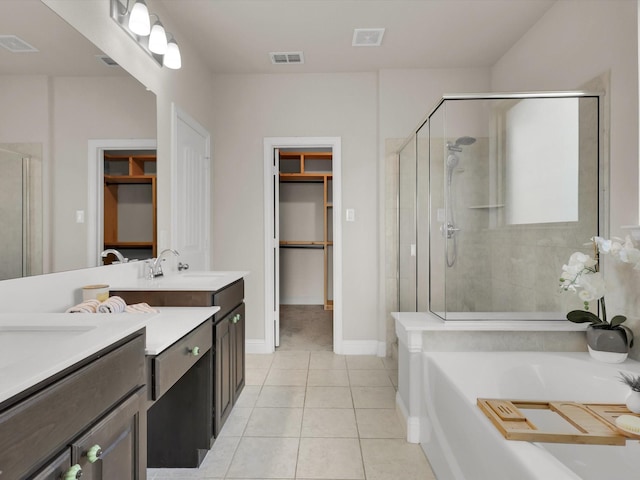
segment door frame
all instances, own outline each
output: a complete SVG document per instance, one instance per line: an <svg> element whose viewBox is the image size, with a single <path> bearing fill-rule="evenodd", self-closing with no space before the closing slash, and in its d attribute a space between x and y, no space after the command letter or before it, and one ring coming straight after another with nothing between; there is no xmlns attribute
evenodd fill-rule
<svg viewBox="0 0 640 480"><path fill-rule="evenodd" d="M87 267L100 266L99 256L102 250L103 243L104 215L104 197L103 193L104 181L104 150L157 150L157 144L156 139L97 139L88 141L88 196L85 220L87 227Z"/></svg>
<svg viewBox="0 0 640 480"><path fill-rule="evenodd" d="M290 148L331 148L333 155L332 162L333 184L333 295L334 302L333 317L333 351L337 354L342 354L343 348L342 253L342 235L341 212L342 197L341 180L342 173L341 162L341 137L265 137L264 142L264 259L265 274L264 281L265 305L264 315L265 321L265 353L273 352L275 339L273 324L274 298L274 277L273 264L271 260L272 250L274 248L272 235L275 219L273 204L274 191L272 177L273 153L275 149Z"/></svg>

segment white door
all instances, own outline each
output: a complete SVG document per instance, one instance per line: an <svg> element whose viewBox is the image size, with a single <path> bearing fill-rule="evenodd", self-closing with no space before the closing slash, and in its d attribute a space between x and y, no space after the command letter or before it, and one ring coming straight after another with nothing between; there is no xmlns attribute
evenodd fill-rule
<svg viewBox="0 0 640 480"><path fill-rule="evenodd" d="M273 241L273 265L274 299L273 303L274 307L274 346L279 347L279 332L280 328L279 321L279 306L280 302L279 298L280 290L280 269L279 246L279 156L279 149L275 148L273 155L272 182L273 182L273 216L274 220Z"/></svg>
<svg viewBox="0 0 640 480"><path fill-rule="evenodd" d="M210 240L210 135L199 123L180 110L174 107L175 143L176 147L174 160L172 197L174 206L172 218L172 245L180 254L179 261L184 264L188 264L191 270L210 270Z"/></svg>

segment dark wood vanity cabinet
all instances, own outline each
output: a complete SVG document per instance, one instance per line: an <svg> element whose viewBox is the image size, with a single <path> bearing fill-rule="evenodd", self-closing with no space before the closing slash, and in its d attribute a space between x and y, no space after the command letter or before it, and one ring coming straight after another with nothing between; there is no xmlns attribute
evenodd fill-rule
<svg viewBox="0 0 640 480"><path fill-rule="evenodd" d="M146 479L146 419L145 410L146 392L144 362L145 336L143 330L121 341L33 387L0 405L0 479L17 479L58 480L73 471L78 479Z"/></svg>
<svg viewBox="0 0 640 480"><path fill-rule="evenodd" d="M217 437L245 384L245 321L244 282L242 278L216 291L184 291L152 290L146 291L112 290L111 295L120 295L128 304L143 302L156 306L194 307L219 306L220 310L213 316L212 347L213 362L212 375L212 394L213 402L211 416L212 442Z"/></svg>
<svg viewBox="0 0 640 480"><path fill-rule="evenodd" d="M214 334L215 356L214 383L214 408L212 417L214 437L217 437L231 411L245 384L245 321L244 280L240 280L219 291L213 293L212 297L213 305L219 306L220 310L214 317Z"/></svg>
<svg viewBox="0 0 640 480"><path fill-rule="evenodd" d="M241 304L215 323L215 331L214 335L216 340L215 359L216 369L214 373L215 377L213 422L214 428L214 433L216 437L222 428L245 384L245 365L244 361L245 351L245 304Z"/></svg>
<svg viewBox="0 0 640 480"><path fill-rule="evenodd" d="M148 467L194 468L200 465L211 445L212 427L210 416L213 407L212 390L212 321L206 321L159 354L148 356L148 371L150 375L151 397L152 402L147 411L148 437Z"/></svg>

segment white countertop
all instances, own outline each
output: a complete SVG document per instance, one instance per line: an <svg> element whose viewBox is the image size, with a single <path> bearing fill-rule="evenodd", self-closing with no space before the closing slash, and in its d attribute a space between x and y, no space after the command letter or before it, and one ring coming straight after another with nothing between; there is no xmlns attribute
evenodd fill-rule
<svg viewBox="0 0 640 480"><path fill-rule="evenodd" d="M126 313L114 314L20 313L0 313L0 403L32 386L71 366L146 326L146 355L156 355L207 320L218 311L220 307L160 307L157 314Z"/></svg>
<svg viewBox="0 0 640 480"><path fill-rule="evenodd" d="M157 355L171 345L207 320L221 309L217 306L211 307L154 307L161 311L146 322L146 342L145 355Z"/></svg>
<svg viewBox="0 0 640 480"><path fill-rule="evenodd" d="M152 290L163 291L217 291L238 280L248 275L248 271L187 271L176 273L168 273L162 276L151 279L138 278L110 285L110 291L148 291Z"/></svg>

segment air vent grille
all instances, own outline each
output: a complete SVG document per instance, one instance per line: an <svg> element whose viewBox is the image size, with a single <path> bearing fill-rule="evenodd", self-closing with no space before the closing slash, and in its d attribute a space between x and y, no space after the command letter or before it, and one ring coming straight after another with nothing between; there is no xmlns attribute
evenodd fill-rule
<svg viewBox="0 0 640 480"><path fill-rule="evenodd" d="M373 47L381 46L382 40L385 32L385 28L369 28L365 29L354 29L353 39L352 42L352 46Z"/></svg>
<svg viewBox="0 0 640 480"><path fill-rule="evenodd" d="M27 53L38 52L38 49L37 49L20 38L14 35L0 35L0 46L4 48L13 53Z"/></svg>
<svg viewBox="0 0 640 480"><path fill-rule="evenodd" d="M119 64L114 60L110 57L106 55L96 55L97 59L104 64L109 67L119 67Z"/></svg>
<svg viewBox="0 0 640 480"><path fill-rule="evenodd" d="M277 65L284 64L304 64L304 57L303 52L271 52L269 54L272 63Z"/></svg>

